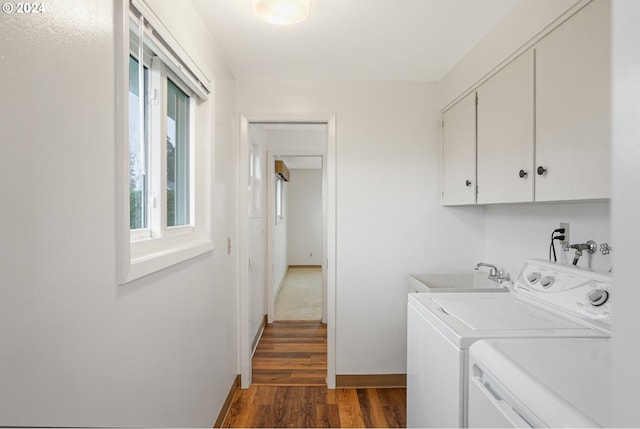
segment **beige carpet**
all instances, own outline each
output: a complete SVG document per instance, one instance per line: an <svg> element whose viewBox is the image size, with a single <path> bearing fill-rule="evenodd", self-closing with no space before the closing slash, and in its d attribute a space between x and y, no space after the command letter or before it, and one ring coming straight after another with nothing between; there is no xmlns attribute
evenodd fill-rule
<svg viewBox="0 0 640 429"><path fill-rule="evenodd" d="M322 320L322 272L320 267L316 268L306 268L290 267L285 277L275 302L275 320Z"/></svg>

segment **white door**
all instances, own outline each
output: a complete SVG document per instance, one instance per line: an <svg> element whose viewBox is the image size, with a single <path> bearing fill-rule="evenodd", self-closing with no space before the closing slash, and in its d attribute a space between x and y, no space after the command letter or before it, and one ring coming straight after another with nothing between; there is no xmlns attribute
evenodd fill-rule
<svg viewBox="0 0 640 429"><path fill-rule="evenodd" d="M610 197L610 141L611 137L610 114L610 2L595 0L539 42L536 49L536 168L540 168L541 175L536 175L535 200L540 201L569 200L605 198Z"/></svg>
<svg viewBox="0 0 640 429"><path fill-rule="evenodd" d="M478 89L477 116L477 171L478 185L477 200L478 204L509 202L528 202L533 200L534 128L534 52L529 50L500 71Z"/></svg>
<svg viewBox="0 0 640 429"><path fill-rule="evenodd" d="M461 100L443 114L443 134L442 151L443 155L442 192L442 205L458 205L475 204L476 200L476 98L475 92Z"/></svg>
<svg viewBox="0 0 640 429"><path fill-rule="evenodd" d="M266 225L265 206L266 182L265 183L266 153L264 142L260 137L260 133L254 132L255 127L251 126L251 137L249 149L249 168L248 175L249 191L247 195L248 203L248 257L247 270L250 316L249 326L252 345L255 346L263 327L264 316L267 312L266 279L266 238L265 229Z"/></svg>

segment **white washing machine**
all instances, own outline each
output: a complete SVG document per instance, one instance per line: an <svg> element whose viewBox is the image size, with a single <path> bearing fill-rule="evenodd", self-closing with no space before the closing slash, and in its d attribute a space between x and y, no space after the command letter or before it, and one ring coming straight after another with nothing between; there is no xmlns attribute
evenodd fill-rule
<svg viewBox="0 0 640 429"><path fill-rule="evenodd" d="M409 294L408 306L407 371L407 427L467 427L468 381L468 349L474 342L484 339L517 338L606 338L610 336L611 296L611 276L538 260L527 260L521 269L510 293L473 293Z"/></svg>
<svg viewBox="0 0 640 429"><path fill-rule="evenodd" d="M609 339L562 338L481 340L469 348L469 396L468 422L470 428L552 427L563 428L590 427L611 427L610 381L611 371L611 343Z"/></svg>

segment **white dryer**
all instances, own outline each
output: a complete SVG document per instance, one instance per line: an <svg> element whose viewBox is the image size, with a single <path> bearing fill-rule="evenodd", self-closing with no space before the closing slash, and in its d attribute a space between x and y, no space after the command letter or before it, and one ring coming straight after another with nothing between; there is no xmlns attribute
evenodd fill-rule
<svg viewBox="0 0 640 429"><path fill-rule="evenodd" d="M470 428L549 427L566 428L589 427L611 427L610 379L611 375L611 339L559 338L540 339L521 339L481 340L471 346L469 354L469 411L468 422Z"/></svg>
<svg viewBox="0 0 640 429"><path fill-rule="evenodd" d="M484 339L517 338L604 338L610 337L611 296L612 292L611 277L607 274L596 273L572 267L554 264L541 260L527 260L514 282L513 291L509 293L410 294L408 304L407 371L407 427L467 427L468 389L468 349L474 342Z"/></svg>

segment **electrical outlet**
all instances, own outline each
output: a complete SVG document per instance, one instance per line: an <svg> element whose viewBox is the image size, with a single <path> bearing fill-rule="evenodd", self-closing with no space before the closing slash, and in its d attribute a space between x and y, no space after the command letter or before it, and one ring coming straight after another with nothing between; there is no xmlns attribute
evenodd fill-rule
<svg viewBox="0 0 640 429"><path fill-rule="evenodd" d="M565 239L559 242L562 246L563 250L567 251L569 250L570 240L570 234L569 236L570 231L570 227L569 223L560 223L560 228L564 228L565 232L561 235L564 235Z"/></svg>

